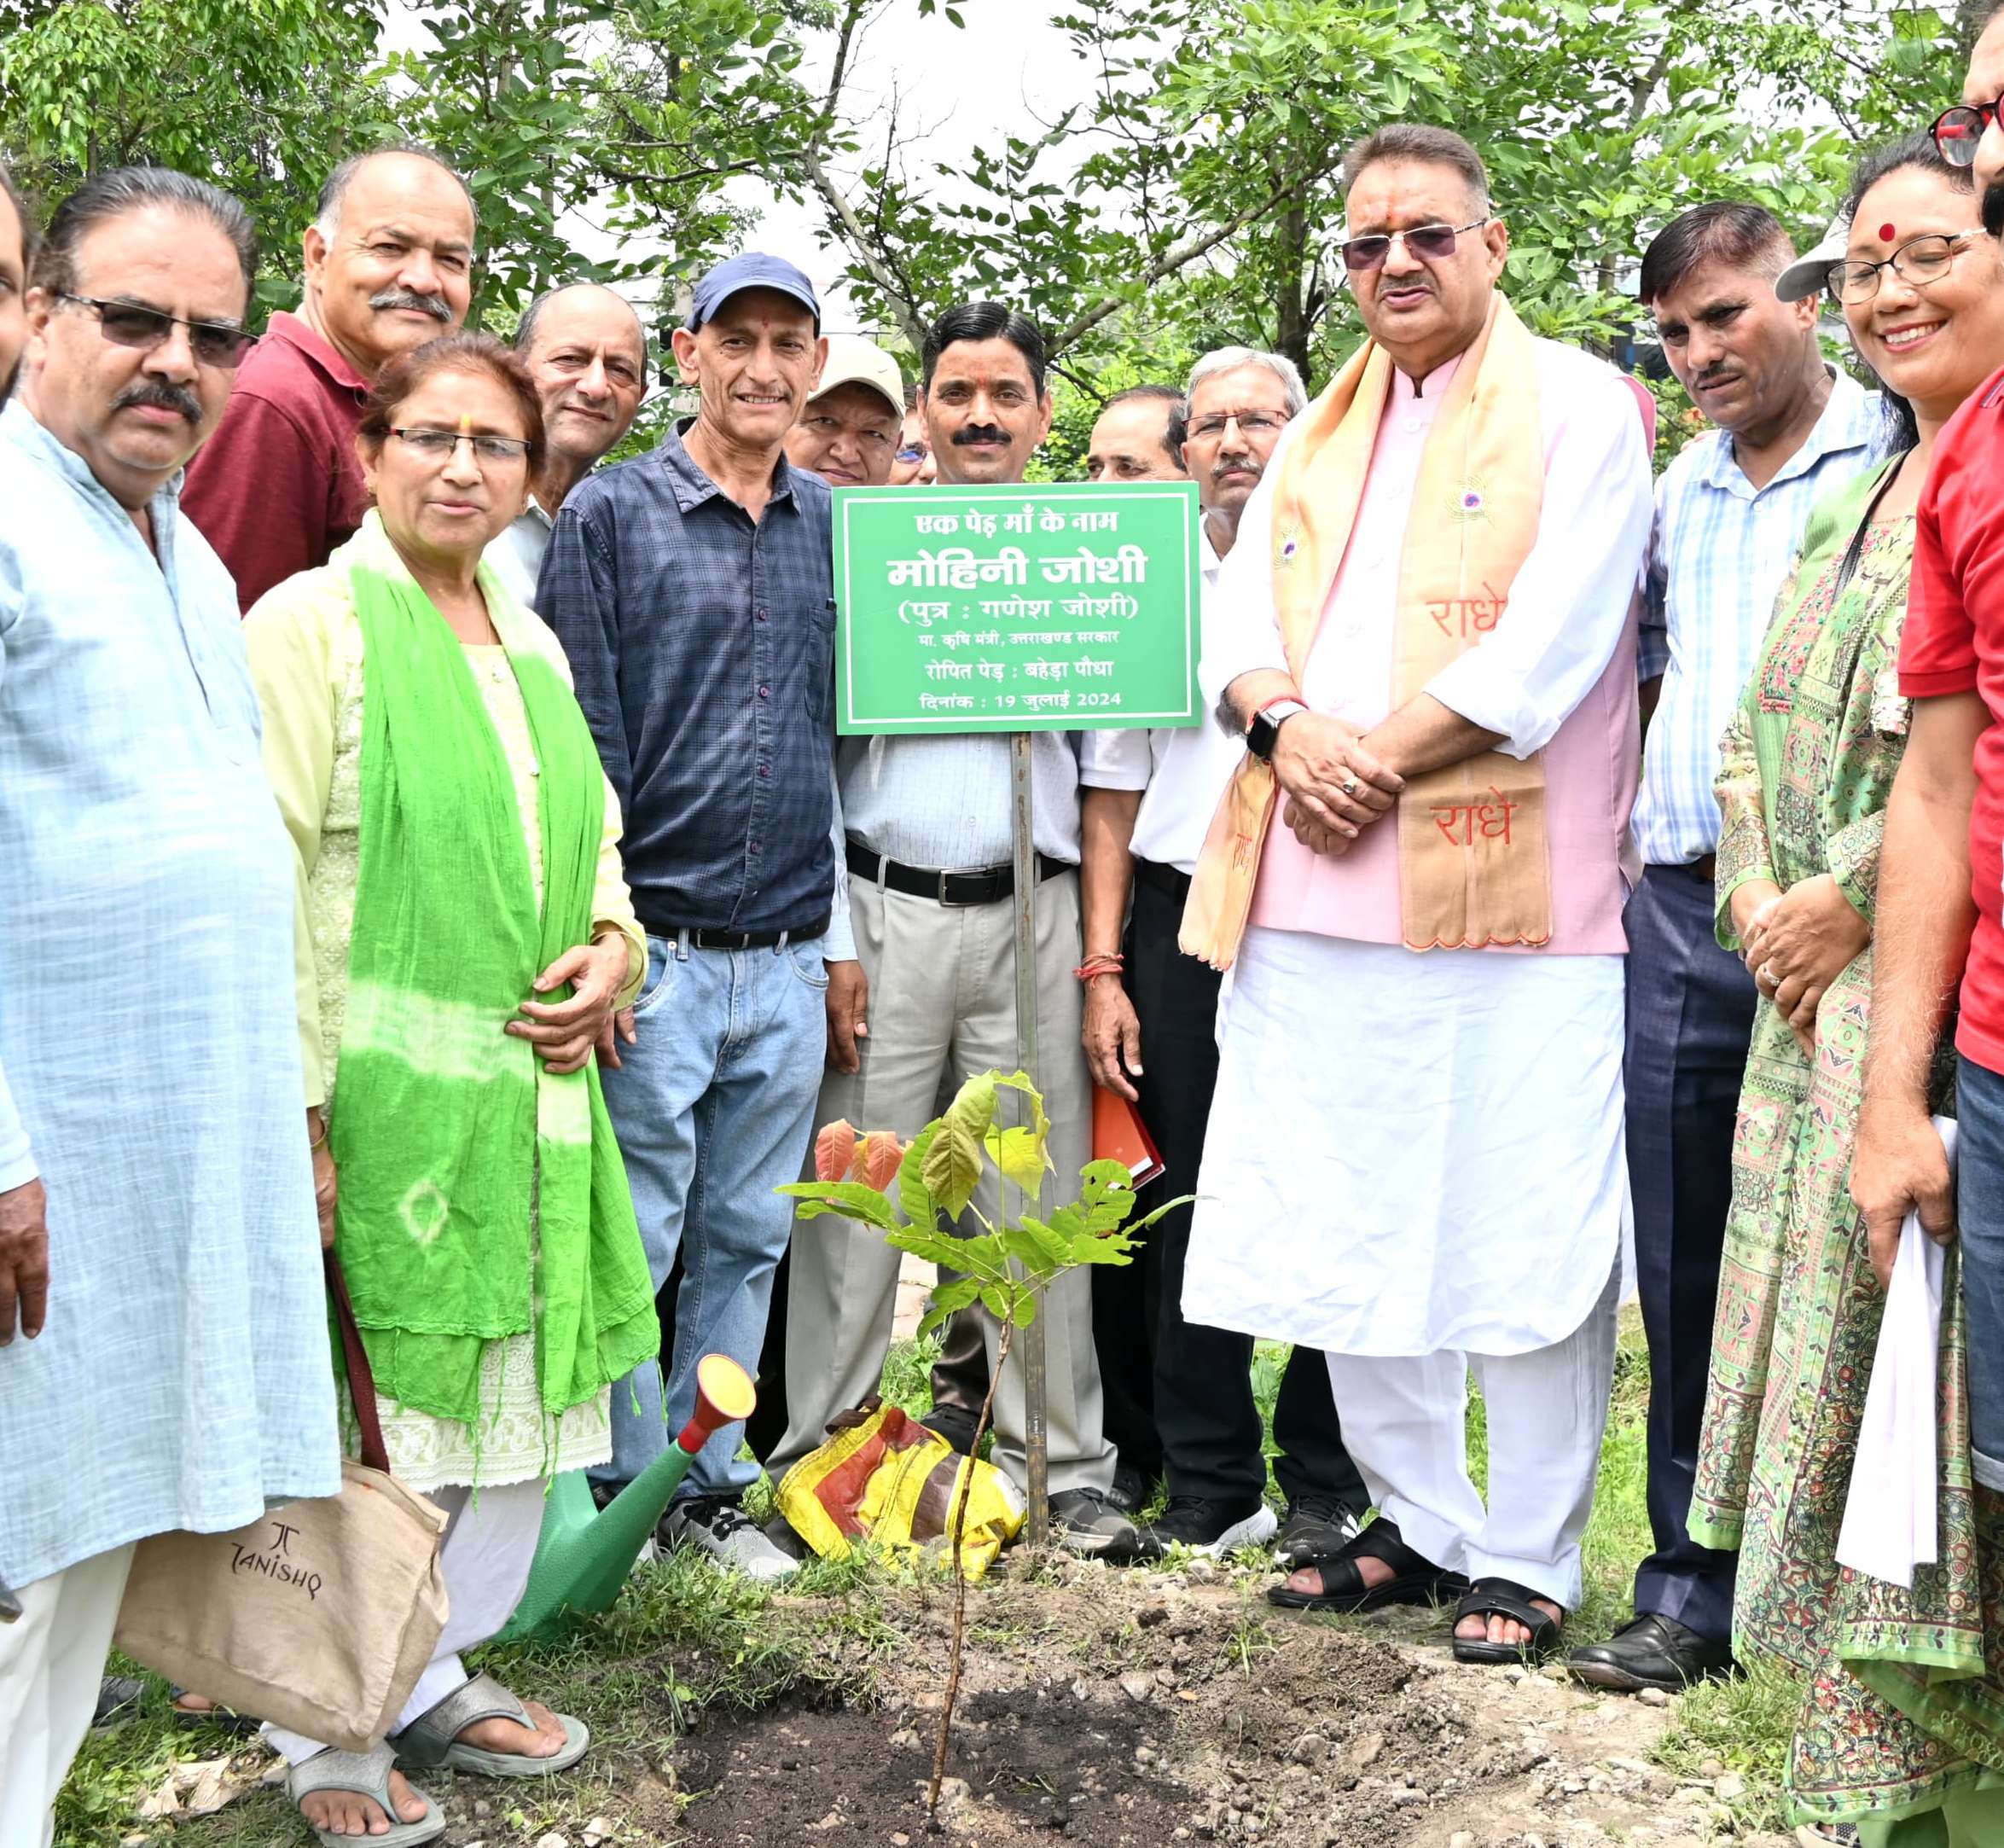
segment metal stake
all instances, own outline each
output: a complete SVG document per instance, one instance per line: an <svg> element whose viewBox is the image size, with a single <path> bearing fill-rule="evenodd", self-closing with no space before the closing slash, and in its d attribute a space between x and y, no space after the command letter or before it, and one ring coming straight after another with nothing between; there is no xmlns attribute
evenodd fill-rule
<svg viewBox="0 0 2004 1848"><path fill-rule="evenodd" d="M1037 868L1033 829L1031 733L1011 734L1012 816L1015 903L1015 1013L1019 1067L1036 1081L1037 1053L1037 1009L1036 897ZM1042 1304L1036 1319L1017 1333L1015 1343L1022 1356L1025 1399L1025 1444L1029 1508L1028 1543L1033 1549L1043 1548L1048 1541L1046 1349ZM1018 1097L1021 1122L1031 1122L1029 1099Z"/></svg>

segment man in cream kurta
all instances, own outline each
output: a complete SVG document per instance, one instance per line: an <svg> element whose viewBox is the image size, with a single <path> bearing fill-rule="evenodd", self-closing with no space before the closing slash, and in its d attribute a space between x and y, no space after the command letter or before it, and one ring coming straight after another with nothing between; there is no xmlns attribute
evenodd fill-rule
<svg viewBox="0 0 2004 1848"><path fill-rule="evenodd" d="M1613 370L1572 350L1528 338L1494 293L1507 246L1473 149L1443 131L1388 129L1351 154L1347 260L1366 326L1392 366L1368 373L1382 405L1348 538L1323 558L1330 587L1291 655L1275 608L1329 509L1287 501L1288 450L1332 427L1315 406L1291 428L1251 504L1220 582L1224 645L1205 660L1206 689L1278 780L1276 813L1262 851L1219 822L1206 860L1256 854L1257 880L1223 1020L1223 1062L1185 1277L1189 1320L1311 1344L1327 1352L1339 1416L1381 1518L1342 1550L1295 1573L1275 1601L1345 1610L1459 1593L1473 1579L1455 1640L1465 1660L1548 1653L1581 1592L1580 1557L1612 1371L1624 1184L1621 1081L1625 824L1635 779L1634 598L1650 520L1649 459L1634 398ZM1442 496L1432 433L1479 449L1485 404L1500 396L1524 412L1523 456L1544 473L1515 574L1470 603L1427 603L1437 622L1475 611L1469 645L1402 701L1392 692L1413 639L1399 625L1410 546L1452 544L1456 521L1505 520L1511 484L1471 468ZM1528 925L1490 928L1473 903L1465 933L1415 916L1399 792L1464 761L1511 790L1519 767L1534 793L1477 815L1415 787L1443 839L1467 847L1474 892L1484 834L1542 812ZM1490 1452L1487 1508L1466 1471L1463 1412L1468 1356L1484 1387ZM1463 376L1506 332L1530 363L1488 398ZM1232 950L1207 929L1201 863L1183 945L1223 964Z"/></svg>

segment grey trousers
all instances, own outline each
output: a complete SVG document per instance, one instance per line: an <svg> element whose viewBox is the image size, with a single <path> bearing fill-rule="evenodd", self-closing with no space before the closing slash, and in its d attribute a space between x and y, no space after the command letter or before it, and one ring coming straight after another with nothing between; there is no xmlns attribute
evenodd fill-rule
<svg viewBox="0 0 2004 1848"><path fill-rule="evenodd" d="M871 997L858 1073L826 1075L816 1116L816 1126L844 1118L861 1130L891 1130L909 1139L932 1117L939 1092L987 1069L1016 1069L1013 901L956 908L855 880L850 886L852 926ZM876 1392L891 1339L900 1254L873 1229L828 1215L794 1226L786 1353L789 1428L768 1467L774 1479L822 1441L827 1421ZM1038 1078L1052 1125L1043 1206L1077 1199L1079 1169L1090 1155L1090 1089L1080 1043L1082 993L1072 972L1082 952L1077 874L1045 879L1037 888ZM1049 1490L1110 1487L1115 1457L1103 1433L1101 1386L1093 1343L1089 1274L1082 1269L1064 1277L1048 1292L1039 1313L1045 1329ZM1023 1486L1025 1403L1020 1363L1014 1348L995 1394L996 1462ZM992 1171L976 1200L991 1219L1000 1206ZM990 1325L987 1338L991 1369L999 1335Z"/></svg>

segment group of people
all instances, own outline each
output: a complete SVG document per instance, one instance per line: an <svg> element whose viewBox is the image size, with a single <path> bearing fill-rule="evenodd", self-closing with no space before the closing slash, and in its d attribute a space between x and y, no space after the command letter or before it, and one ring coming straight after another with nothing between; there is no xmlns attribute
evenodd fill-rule
<svg viewBox="0 0 2004 1848"><path fill-rule="evenodd" d="M1683 212L1642 253L1640 298L1707 429L1653 483L1654 399L1635 379L1526 329L1500 287L1510 242L1478 151L1443 129L1385 126L1349 152L1343 263L1368 338L1316 400L1283 356L1237 346L1106 400L1088 444L1090 480L1189 479L1201 507L1202 724L1033 739L1039 1078L1060 1177L1089 1159L1094 1085L1132 1100L1162 1151L1164 1217L1132 1264L1067 1274L1045 1301L1049 1517L1061 1544L1112 1562L1272 1543L1280 1606L1337 1612L1450 1601L1459 1660L1548 1659L1606 1688L1678 1689L1757 1653L1804 1677L1788 1796L1813 1838L1916 1848L2004 1839L2004 618L1992 461L2004 450L2004 9L1978 44L1960 106L1858 164L1838 227L1804 256L1762 206L1728 200ZM257 253L243 208L209 183L158 167L92 175L40 226L0 185L0 1848L46 1848L55 1796L91 1717L135 1543L336 1492L359 1419L327 1334L323 1266L339 1265L369 1361L391 1467L444 1510L447 1627L395 1728L363 1753L266 1727L318 1838L420 1844L444 1825L406 1768L546 1776L585 1752L586 1729L463 1666L520 1597L554 1473L586 1470L603 1498L643 1473L690 1415L706 1352L758 1371L760 1413L704 1446L659 1537L764 1579L795 1570L804 1543L744 1508L877 1387L892 1334L898 1255L868 1226L791 1217L816 1124L915 1132L967 1076L1014 1062L1016 985L1008 746L995 735L835 737L830 489L1020 483L1053 417L1042 337L1005 305L963 303L931 326L914 384L872 343L827 338L811 281L778 256L735 256L697 282L667 344L696 411L617 464L651 381L646 332L618 293L580 283L531 302L510 346L464 328L479 234L471 189L437 152L396 146L344 161L305 230L299 306L246 331ZM1940 1560L1897 1587L1836 1561L1886 1281L1908 1213L1952 1246L1939 1376ZM1649 1556L1613 1638L1567 1648L1610 1388L1627 1226L1650 1352ZM978 1310L948 1325L928 1421L965 1449L998 1345ZM1276 1515L1249 1372L1255 1337L1292 1342L1275 1412ZM1025 1481L1025 1380L1015 1353L995 1382L996 1464ZM85 1007L73 932L108 928L117 979ZM1486 1408L1487 1491L1467 1468L1469 1367ZM1828 303L1872 391L1825 357ZM1957 1177L1931 1119L1960 1118Z"/></svg>

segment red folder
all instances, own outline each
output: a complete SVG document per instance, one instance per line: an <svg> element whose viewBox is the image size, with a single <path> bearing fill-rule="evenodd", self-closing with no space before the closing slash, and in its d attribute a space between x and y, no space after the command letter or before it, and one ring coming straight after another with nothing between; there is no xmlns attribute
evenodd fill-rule
<svg viewBox="0 0 2004 1848"><path fill-rule="evenodd" d="M1162 1174L1165 1166L1136 1105L1112 1090L1095 1086L1093 1101L1092 1150L1094 1160L1117 1160L1128 1169L1137 1188Z"/></svg>

